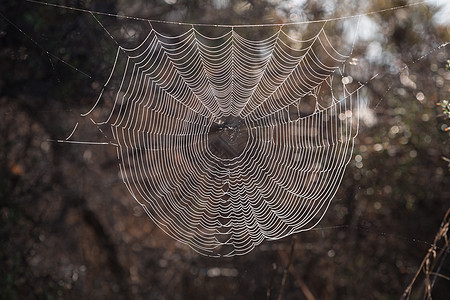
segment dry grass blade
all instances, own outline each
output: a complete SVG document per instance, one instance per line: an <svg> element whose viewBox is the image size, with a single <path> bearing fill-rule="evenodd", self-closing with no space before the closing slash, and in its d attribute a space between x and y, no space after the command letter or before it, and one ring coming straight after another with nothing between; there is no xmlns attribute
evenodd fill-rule
<svg viewBox="0 0 450 300"><path fill-rule="evenodd" d="M429 249L420 266L410 283L403 293L401 299L410 299L414 284L417 282L418 277L422 274L424 275L424 284L425 288L423 296L423 299L432 299L431 293L437 277L440 277L449 280L450 278L439 273L450 249L450 246L448 236L448 232L450 221L450 209L448 209L444 217L438 232L435 237L432 245ZM440 242L444 244L438 246Z"/></svg>

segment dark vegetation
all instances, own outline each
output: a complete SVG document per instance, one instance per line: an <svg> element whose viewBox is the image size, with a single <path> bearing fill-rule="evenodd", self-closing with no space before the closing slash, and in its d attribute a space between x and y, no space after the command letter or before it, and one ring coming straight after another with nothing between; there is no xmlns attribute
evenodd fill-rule
<svg viewBox="0 0 450 300"><path fill-rule="evenodd" d="M90 14L19 1L0 1L0 299L266 299L360 299L399 299L417 273L410 298L420 299L429 293L435 299L445 299L450 295L448 245L448 218L441 223L450 204L450 175L446 158L450 157L448 121L443 113L443 100L449 99L450 75L446 66L450 47L437 48L450 38L449 20L445 26L433 22L437 8L421 5L367 16L378 26L376 35L355 45L353 57L359 57L361 82L380 72L378 77L367 84L365 91L372 117L361 120L362 128L355 147L355 158L350 164L338 193L317 229L273 242L265 242L246 256L224 259L217 259L201 256L167 236L152 223L129 195L118 174L115 150L107 146L61 144L48 141L66 137L79 119L79 113L89 110L107 78L115 55L116 46ZM215 1L224 5L221 9L203 1L177 1L173 6L161 1L91 1L65 1L66 5L94 10L149 18L204 23L269 23L287 22L293 13L311 20L378 10L401 5L407 2L372 1L359 7L359 2L345 1L330 11L318 1L309 1L299 9L284 1ZM92 127L86 126L79 129L77 138L101 139ZM99 16L99 20L111 31L116 29L116 18ZM375 59L369 60L366 55L370 47Z"/></svg>

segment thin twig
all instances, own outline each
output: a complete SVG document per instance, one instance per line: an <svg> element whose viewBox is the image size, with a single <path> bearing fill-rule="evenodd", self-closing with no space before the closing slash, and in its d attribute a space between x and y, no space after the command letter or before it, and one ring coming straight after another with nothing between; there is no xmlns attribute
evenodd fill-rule
<svg viewBox="0 0 450 300"><path fill-rule="evenodd" d="M276 263L272 263L272 271L270 280L269 287L267 291L267 300L270 300L271 298L272 291L273 287L273 285L275 274L277 268Z"/></svg>
<svg viewBox="0 0 450 300"><path fill-rule="evenodd" d="M311 291L303 280L299 275L293 268L291 265L290 271L293 276L294 276L297 283L305 296L307 300L316 300L316 299Z"/></svg>
<svg viewBox="0 0 450 300"><path fill-rule="evenodd" d="M450 277L444 275L439 273L434 272L430 272L430 275L434 275L434 276L442 278L446 280L450 281Z"/></svg>
<svg viewBox="0 0 450 300"><path fill-rule="evenodd" d="M293 236L291 243L291 248L288 263L284 271L282 281L280 291L277 300L281 300L283 295L284 290L287 280L287 275L292 262L293 255L294 251L296 238L294 237Z"/></svg>

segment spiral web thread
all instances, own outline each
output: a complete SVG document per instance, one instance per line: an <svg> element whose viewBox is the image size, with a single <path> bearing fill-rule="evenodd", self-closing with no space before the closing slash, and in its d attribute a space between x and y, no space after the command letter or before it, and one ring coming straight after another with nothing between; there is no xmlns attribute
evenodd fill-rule
<svg viewBox="0 0 450 300"><path fill-rule="evenodd" d="M120 79L118 87L111 87L115 93L107 119L96 124L110 126L117 152L122 179L130 193L155 223L170 236L203 254L211 256L245 255L264 240L276 240L291 234L312 229L322 218L339 186L352 155L354 139L358 132L359 87L350 92L344 80L334 80L345 78L342 71L351 54L341 54L333 46L325 30L326 20L316 30L311 38L298 40L290 36L286 27L278 26L263 30L231 27L211 28L205 33L195 27L174 26L181 34L172 36L160 32L149 23L149 32L138 46L133 48L118 47L115 64L105 88L111 85L111 78L118 74ZM102 91L97 103L84 116L91 114L106 97Z"/></svg>

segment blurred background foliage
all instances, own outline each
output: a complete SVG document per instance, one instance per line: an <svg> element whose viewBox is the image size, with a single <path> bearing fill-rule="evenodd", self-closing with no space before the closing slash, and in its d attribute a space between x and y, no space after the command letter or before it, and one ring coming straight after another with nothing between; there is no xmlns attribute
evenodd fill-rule
<svg viewBox="0 0 450 300"><path fill-rule="evenodd" d="M400 297L418 269L432 242L450 202L450 178L447 158L450 157L448 108L450 81L448 66L449 47L439 47L450 40L450 9L433 3L365 15L352 56L360 67L352 78L364 82L377 73L377 78L368 82L362 93L369 106L363 116L354 156L338 193L317 229L275 242L265 242L247 256L223 259L203 257L168 237L151 222L131 198L119 178L115 150L108 147L60 144L47 141L66 137L79 118L79 113L89 110L109 75L117 47L93 17L88 13L22 1L1 1L0 8L0 299L258 299L282 297L286 299L396 299ZM204 23L239 24L279 23L332 18L386 9L410 3L406 1L352 1L212 0L74 1L53 2L73 7L152 19ZM438 276L432 290L435 299L445 299L450 293L450 285L446 279ZM98 16L99 21L112 32L119 32L126 41L127 35L117 18ZM327 33L334 37L338 48L345 32L336 27ZM419 280L413 288L412 298L422 298L424 287ZM80 127L80 137L93 137L92 128ZM450 276L448 257L439 272L444 276ZM290 253L292 239L296 243L291 257Z"/></svg>

